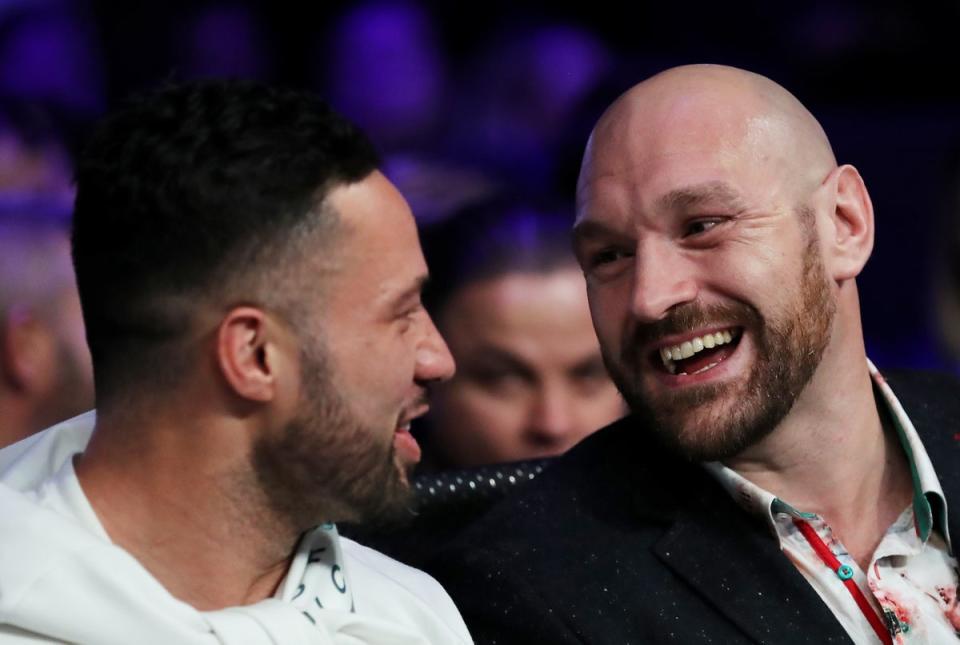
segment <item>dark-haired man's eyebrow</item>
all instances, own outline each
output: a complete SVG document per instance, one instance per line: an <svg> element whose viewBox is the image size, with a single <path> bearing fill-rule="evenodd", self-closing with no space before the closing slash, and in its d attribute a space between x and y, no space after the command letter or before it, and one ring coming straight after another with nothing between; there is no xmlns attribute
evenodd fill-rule
<svg viewBox="0 0 960 645"><path fill-rule="evenodd" d="M422 274L414 280L412 284L392 298L389 305L390 310L396 312L405 311L415 304L420 303L421 295L429 280L429 274Z"/></svg>

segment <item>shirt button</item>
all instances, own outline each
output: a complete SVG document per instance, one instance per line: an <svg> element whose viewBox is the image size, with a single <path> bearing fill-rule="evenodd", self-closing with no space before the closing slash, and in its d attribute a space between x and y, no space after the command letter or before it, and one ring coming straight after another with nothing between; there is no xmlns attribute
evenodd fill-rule
<svg viewBox="0 0 960 645"><path fill-rule="evenodd" d="M836 572L837 576L842 580L847 580L852 578L854 573L853 569L848 565L844 564L839 567Z"/></svg>

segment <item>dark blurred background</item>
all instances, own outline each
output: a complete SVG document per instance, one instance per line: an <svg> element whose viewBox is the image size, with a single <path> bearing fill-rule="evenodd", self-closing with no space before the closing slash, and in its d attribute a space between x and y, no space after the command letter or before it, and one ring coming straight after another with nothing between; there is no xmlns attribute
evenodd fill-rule
<svg viewBox="0 0 960 645"><path fill-rule="evenodd" d="M880 366L956 368L941 343L934 303L935 274L942 263L947 218L960 218L954 207L960 155L959 2L710 2L577 3L566 10L547 2L376 2L192 1L0 0L0 99L5 112L39 113L75 153L93 121L127 94L167 80L212 76L242 76L315 89L369 131L387 158L386 172L403 189L421 221L440 219L461 205L494 193L548 194L572 203L573 185L586 134L604 106L633 83L668 66L693 62L727 63L766 74L796 94L821 120L841 161L857 165L868 184L877 213L877 249L860 283L869 353Z"/></svg>

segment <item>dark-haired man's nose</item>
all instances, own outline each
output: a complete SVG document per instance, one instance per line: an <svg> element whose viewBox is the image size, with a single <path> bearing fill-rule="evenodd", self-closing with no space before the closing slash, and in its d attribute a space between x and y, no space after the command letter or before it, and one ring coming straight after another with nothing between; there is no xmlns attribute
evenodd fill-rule
<svg viewBox="0 0 960 645"><path fill-rule="evenodd" d="M431 318L427 315L425 333L416 350L416 361L414 377L417 382L422 385L445 381L452 377L455 372L455 365L454 360L445 341L440 334Z"/></svg>

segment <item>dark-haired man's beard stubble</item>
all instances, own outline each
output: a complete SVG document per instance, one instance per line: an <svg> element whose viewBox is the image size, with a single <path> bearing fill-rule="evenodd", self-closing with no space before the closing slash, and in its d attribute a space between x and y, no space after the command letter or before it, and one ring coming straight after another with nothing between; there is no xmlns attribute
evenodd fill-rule
<svg viewBox="0 0 960 645"><path fill-rule="evenodd" d="M302 396L298 414L278 436L262 438L253 449L252 462L258 482L273 512L301 529L327 521L345 521L374 525L394 522L411 515L412 495L405 470L394 450L392 432L366 426L353 415L337 387L320 342L305 342L301 355Z"/></svg>
<svg viewBox="0 0 960 645"><path fill-rule="evenodd" d="M793 307L781 312L763 312L741 301L707 308L694 302L677 308L662 320L635 328L621 355L613 360L605 352L604 359L614 381L639 421L667 447L688 460L700 462L729 459L768 436L786 415L817 369L829 340L835 308L813 230L811 225L806 232L807 237L802 269ZM717 322L738 325L750 334L755 348L755 359L746 378L724 383L709 383L651 396L643 389L641 374L652 367L648 357L634 350L666 334L681 333Z"/></svg>

